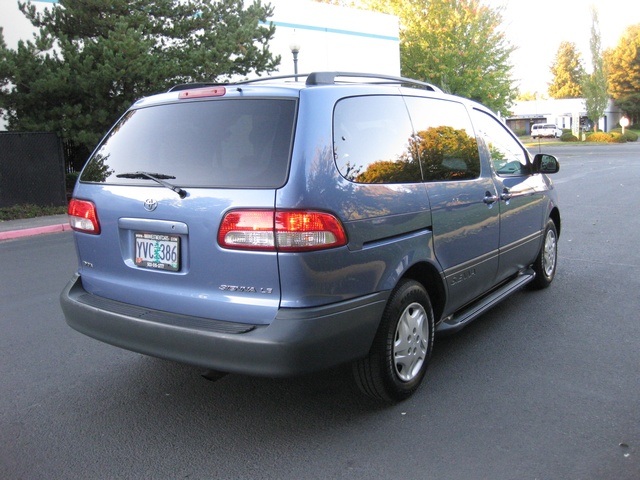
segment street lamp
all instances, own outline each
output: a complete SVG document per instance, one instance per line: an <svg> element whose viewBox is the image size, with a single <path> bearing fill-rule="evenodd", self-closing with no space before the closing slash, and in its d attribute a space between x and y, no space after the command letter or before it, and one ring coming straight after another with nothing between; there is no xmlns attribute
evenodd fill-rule
<svg viewBox="0 0 640 480"><path fill-rule="evenodd" d="M626 128L629 124L629 119L626 117L624 116L620 118L619 123L621 125L622 129L622 133L624 136L625 130L625 126Z"/></svg>
<svg viewBox="0 0 640 480"><path fill-rule="evenodd" d="M298 54L301 48L300 44L295 35L295 30L294 32L294 36L289 46L293 56L294 70L294 76L296 83L298 79Z"/></svg>

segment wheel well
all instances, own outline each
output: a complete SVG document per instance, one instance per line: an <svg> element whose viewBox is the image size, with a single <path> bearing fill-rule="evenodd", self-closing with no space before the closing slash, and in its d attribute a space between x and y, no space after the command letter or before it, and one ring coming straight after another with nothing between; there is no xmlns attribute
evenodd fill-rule
<svg viewBox="0 0 640 480"><path fill-rule="evenodd" d="M561 227L561 221L559 211L556 207L550 212L550 217L553 221L556 227L557 234L558 238L560 237Z"/></svg>
<svg viewBox="0 0 640 480"><path fill-rule="evenodd" d="M425 262L414 265L405 273L404 278L409 278L420 282L426 289L431 302L436 323L439 321L442 316L446 300L446 293L441 275L433 265Z"/></svg>

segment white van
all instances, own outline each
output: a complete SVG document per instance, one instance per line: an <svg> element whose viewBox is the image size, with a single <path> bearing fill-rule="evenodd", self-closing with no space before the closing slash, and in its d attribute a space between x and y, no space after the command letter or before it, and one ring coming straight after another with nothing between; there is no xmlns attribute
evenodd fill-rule
<svg viewBox="0 0 640 480"><path fill-rule="evenodd" d="M554 137L559 138L562 134L562 130L554 124L533 124L531 130L531 134L532 138L549 137Z"/></svg>

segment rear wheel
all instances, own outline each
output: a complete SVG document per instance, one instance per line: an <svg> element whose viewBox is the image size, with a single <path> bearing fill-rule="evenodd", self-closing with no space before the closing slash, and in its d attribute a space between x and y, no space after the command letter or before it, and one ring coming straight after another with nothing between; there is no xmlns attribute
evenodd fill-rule
<svg viewBox="0 0 640 480"><path fill-rule="evenodd" d="M428 294L421 284L412 280L402 280L391 294L381 320L380 325L369 354L363 359L354 362L353 371L356 382L364 393L374 398L392 402L404 400L414 393L419 386L425 374L433 346L434 328L434 321L432 309Z"/></svg>
<svg viewBox="0 0 640 480"><path fill-rule="evenodd" d="M535 278L531 283L532 288L541 289L548 287L555 277L557 261L557 243L558 239L556 226L553 220L549 219L545 229L543 243L540 251L533 265L533 268L536 274Z"/></svg>

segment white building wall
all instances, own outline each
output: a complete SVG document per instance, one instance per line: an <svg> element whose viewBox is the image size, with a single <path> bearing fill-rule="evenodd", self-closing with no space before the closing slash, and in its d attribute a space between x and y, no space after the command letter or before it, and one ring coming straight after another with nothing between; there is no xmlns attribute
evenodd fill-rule
<svg viewBox="0 0 640 480"><path fill-rule="evenodd" d="M274 7L274 13L271 19L276 26L276 33L270 45L273 52L281 55L282 59L279 71L283 74L293 73L293 57L289 47L294 40L301 48L298 57L298 71L302 73L324 70L377 73L391 75L400 75L399 26L397 17L379 13L341 7L305 0L269 0Z"/></svg>
<svg viewBox="0 0 640 480"><path fill-rule="evenodd" d="M2 27L5 41L9 48L15 48L19 40L26 40L31 39L35 30L31 24L21 12L18 7L18 0L0 0L0 27ZM51 0L32 0L37 9L41 10L58 2Z"/></svg>

